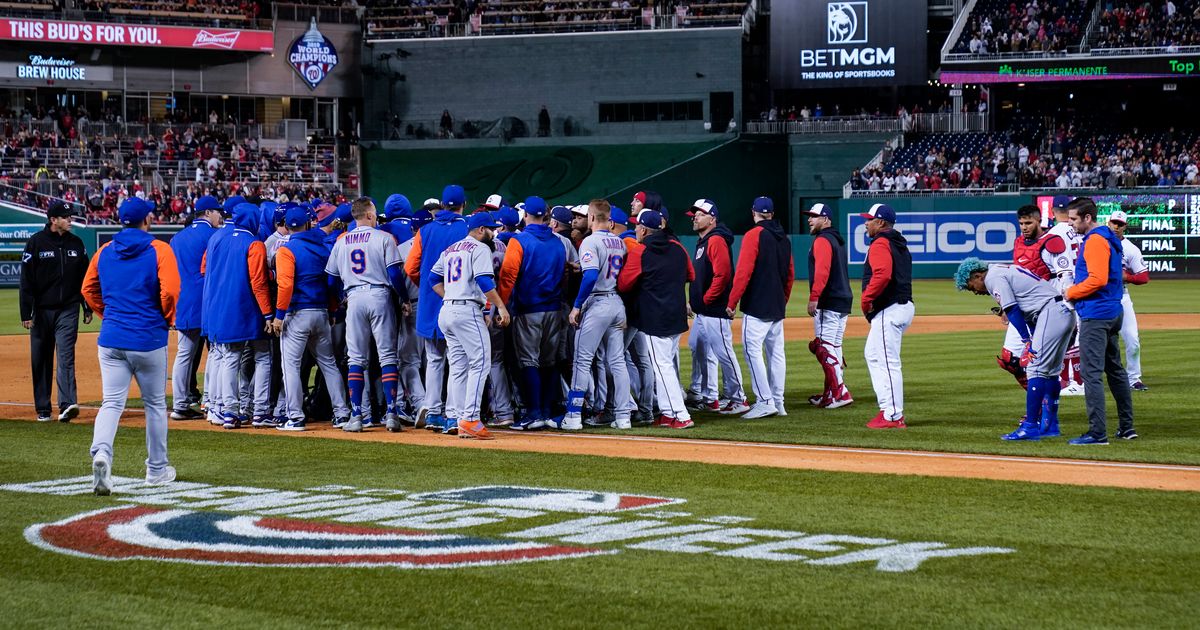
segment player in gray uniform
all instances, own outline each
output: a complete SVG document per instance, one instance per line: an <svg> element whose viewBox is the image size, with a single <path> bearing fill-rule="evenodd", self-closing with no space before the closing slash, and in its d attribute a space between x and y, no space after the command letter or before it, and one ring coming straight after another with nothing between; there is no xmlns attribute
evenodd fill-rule
<svg viewBox="0 0 1200 630"><path fill-rule="evenodd" d="M274 400L272 422L261 422L259 426L273 426L278 427L284 425L288 421L286 396L283 391L281 339L271 339L270 398ZM276 269L276 256L280 247L287 242L290 233L285 224L286 212L297 204L282 204L275 209L273 219L276 229L268 235L264 242L271 286L273 290L272 298L276 297L273 291L277 288Z"/></svg>
<svg viewBox="0 0 1200 630"><path fill-rule="evenodd" d="M626 250L621 238L611 233L610 204L603 199L590 201L588 212L591 233L580 244L580 264L583 274L581 286L568 317L569 323L577 328L571 388L567 400L567 413L557 425L562 430L578 430L582 428L582 410L585 397L593 381L593 363L599 348L604 347L603 357L614 380L611 393L615 418L612 428L631 429L630 415L634 406L630 394L629 374L625 367L624 352L625 304L617 292L617 277L624 263ZM603 405L595 401L594 408L602 409Z"/></svg>
<svg viewBox="0 0 1200 630"><path fill-rule="evenodd" d="M276 318L272 323L273 332L281 337L281 364L285 381L283 391L287 421L277 428L284 431L304 431L306 427L303 406L304 388L301 378L301 366L306 349L312 353L324 379L337 424L344 425L350 415L339 369L333 354L329 310L337 301L324 270L328 254L324 244L324 233L312 227L306 209L297 206L287 210L285 220L291 237L282 243L275 258L279 289L276 301Z"/></svg>
<svg viewBox="0 0 1200 630"><path fill-rule="evenodd" d="M480 419L480 408L483 390L491 362L490 336L486 331L490 323L484 315L485 299L496 307L495 322L502 327L509 323L509 315L496 290L495 273L491 250L486 243L493 238L493 230L499 226L488 212L478 212L467 218L468 236L446 248L432 268L433 291L444 299L437 324L446 338L448 369L448 384L445 416L458 420L454 432L447 426L446 433L457 432L462 438L492 439Z"/></svg>
<svg viewBox="0 0 1200 630"><path fill-rule="evenodd" d="M399 418L394 409L398 387L398 372L396 354L396 315L393 310L390 291L394 289L407 309L407 294L401 269L399 253L394 238L388 233L375 229L377 214L373 201L364 197L353 201L352 212L358 227L340 236L333 248L326 270L328 274L338 277L344 286L347 299L347 317L346 330L349 365L347 378L351 401L351 419L342 429L348 432L361 432L363 427L363 393L372 337L380 361L386 409L385 420L389 431L397 432L401 430Z"/></svg>
<svg viewBox="0 0 1200 630"><path fill-rule="evenodd" d="M513 423L515 414L512 384L505 369L504 360L506 328L498 326L494 318L489 329L492 351L488 379L492 420L487 425L491 427L508 427ZM494 236L490 242L494 248L491 253L494 272L498 275L506 249L506 244ZM514 211L506 206L492 216L497 216L497 223L504 227L497 215L506 210L516 215Z"/></svg>
<svg viewBox="0 0 1200 630"><path fill-rule="evenodd" d="M991 295L1020 334L1025 348L1020 359L1028 378L1025 419L1016 430L1002 437L1006 440L1037 440L1043 437L1059 437L1058 412L1061 385L1058 377L1064 356L1075 332L1074 313L1064 302L1054 284L1021 267L1012 265L988 265L976 258L968 258L962 262L955 276L957 288L981 295ZM1047 411L1043 418L1043 402Z"/></svg>

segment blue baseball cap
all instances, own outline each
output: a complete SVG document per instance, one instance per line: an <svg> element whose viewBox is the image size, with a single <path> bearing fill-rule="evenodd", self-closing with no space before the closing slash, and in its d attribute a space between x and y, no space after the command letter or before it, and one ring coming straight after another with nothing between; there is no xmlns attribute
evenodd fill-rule
<svg viewBox="0 0 1200 630"><path fill-rule="evenodd" d="M503 206L496 213L496 217L499 222L505 226L510 227L515 227L519 225L521 221L519 213L511 207Z"/></svg>
<svg viewBox="0 0 1200 630"><path fill-rule="evenodd" d="M118 213L119 219L122 224L127 226L138 225L155 209L153 205L137 197L130 197L119 206Z"/></svg>
<svg viewBox="0 0 1200 630"><path fill-rule="evenodd" d="M697 199L692 205L686 213L687 216L694 216L698 211L718 219L718 209L716 203L709 199Z"/></svg>
<svg viewBox="0 0 1200 630"><path fill-rule="evenodd" d="M414 230L418 230L425 225L433 221L433 215L427 210L422 209L414 212L412 218L412 225Z"/></svg>
<svg viewBox="0 0 1200 630"><path fill-rule="evenodd" d="M832 218L832 209L829 205L822 203L814 203L804 214L815 217L823 217Z"/></svg>
<svg viewBox="0 0 1200 630"><path fill-rule="evenodd" d="M567 224L571 223L573 218L573 214L571 210L565 206L554 206L551 211L551 218L560 223Z"/></svg>
<svg viewBox="0 0 1200 630"><path fill-rule="evenodd" d="M547 213L547 204L543 198L536 196L529 196L524 202L524 210L527 215L537 217L544 217Z"/></svg>
<svg viewBox="0 0 1200 630"><path fill-rule="evenodd" d="M310 222L309 210L301 206L297 205L286 210L284 220L285 225L289 228L295 229L300 228Z"/></svg>
<svg viewBox="0 0 1200 630"><path fill-rule="evenodd" d="M865 213L860 213L860 216L867 219L880 219L894 224L896 220L896 214L893 208L886 204L875 204Z"/></svg>
<svg viewBox="0 0 1200 630"><path fill-rule="evenodd" d="M500 227L491 213L485 211L471 214L467 219L468 230L474 230L480 228L496 228Z"/></svg>
<svg viewBox="0 0 1200 630"><path fill-rule="evenodd" d="M1072 197L1063 195L1053 196L1052 203L1052 208L1065 209L1070 202L1072 201Z"/></svg>
<svg viewBox="0 0 1200 630"><path fill-rule="evenodd" d="M227 198L222 205L222 209L223 213L229 216L232 216L233 210L236 206L246 203L245 198L239 195L235 195Z"/></svg>
<svg viewBox="0 0 1200 630"><path fill-rule="evenodd" d="M220 210L222 207L221 203L214 197L210 195L205 195L198 198L194 204L194 210L196 214L201 214L210 210Z"/></svg>
<svg viewBox="0 0 1200 630"><path fill-rule="evenodd" d="M655 229L661 229L664 225L665 221L662 213L654 210L644 210L638 214L638 223L646 228Z"/></svg>
<svg viewBox="0 0 1200 630"><path fill-rule="evenodd" d="M412 207L410 202L406 196L402 194L392 194L387 199L383 207L379 212L379 216L387 220L391 220L403 217L411 217L412 213Z"/></svg>
<svg viewBox="0 0 1200 630"><path fill-rule="evenodd" d="M773 203L771 198L764 196L759 196L752 203L752 211L765 214L774 212Z"/></svg>
<svg viewBox="0 0 1200 630"><path fill-rule="evenodd" d="M334 219L342 222L348 225L349 223L353 221L352 204L348 203L344 203L337 206L333 215Z"/></svg>
<svg viewBox="0 0 1200 630"><path fill-rule="evenodd" d="M615 206L611 206L610 214L610 218L613 223L621 225L628 223L628 216L625 211Z"/></svg>
<svg viewBox="0 0 1200 630"><path fill-rule="evenodd" d="M441 201L444 206L463 206L466 201L465 191L463 187L455 184L451 184L446 186L443 191Z"/></svg>

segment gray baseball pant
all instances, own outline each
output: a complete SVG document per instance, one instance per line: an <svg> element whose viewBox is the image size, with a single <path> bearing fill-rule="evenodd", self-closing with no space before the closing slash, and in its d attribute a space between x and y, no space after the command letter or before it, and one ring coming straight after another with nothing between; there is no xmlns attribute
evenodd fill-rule
<svg viewBox="0 0 1200 630"><path fill-rule="evenodd" d="M445 402L443 396L443 385L446 375L446 339L432 339L422 338L426 356L425 381L425 394L424 405L430 415L442 415L445 409Z"/></svg>
<svg viewBox="0 0 1200 630"><path fill-rule="evenodd" d="M1106 320L1094 319L1080 319L1079 342L1081 357L1081 365L1090 435L1096 438L1106 437L1106 403L1101 375L1106 376L1109 388L1116 403L1120 431L1131 430L1134 422L1132 397L1127 373L1121 362L1119 343L1122 315Z"/></svg>
<svg viewBox="0 0 1200 630"><path fill-rule="evenodd" d="M624 364L624 329L626 322L624 302L615 293L589 297L583 307L580 327L575 336L575 353L571 389L576 392L587 392L593 385L593 368L598 349L602 347L614 380L612 392L614 414L616 419L628 419L630 414L635 408L630 395L629 373ZM593 409L600 412L603 408L602 401L593 399Z"/></svg>
<svg viewBox="0 0 1200 630"><path fill-rule="evenodd" d="M52 381L57 381L59 411L77 403L75 368L75 347L78 335L79 305L75 304L67 307L57 308L35 309L33 325L30 331L31 359L35 408L39 415L51 415L52 409L51 405ZM53 367L57 357L57 370Z"/></svg>
<svg viewBox="0 0 1200 630"><path fill-rule="evenodd" d="M639 412L647 416L652 416L656 398L654 368L650 356L647 336L632 326L626 326L625 335L626 363L635 402Z"/></svg>
<svg viewBox="0 0 1200 630"><path fill-rule="evenodd" d="M146 419L147 473L158 474L168 465L167 440L168 428L166 402L167 346L155 350L138 352L98 346L98 355L102 378L103 402L95 420L90 454L105 453L111 460L113 453L113 443L121 416L126 405L131 382L136 377L143 401Z"/></svg>
<svg viewBox="0 0 1200 630"><path fill-rule="evenodd" d="M335 418L348 418L350 413L345 390L333 353L328 313L322 309L310 309L290 313L285 320L281 341L281 356L284 380L283 391L286 402L286 416L291 420L305 420L303 408L304 389L300 373L300 366L306 350L312 353L324 379L329 393Z"/></svg>
<svg viewBox="0 0 1200 630"><path fill-rule="evenodd" d="M238 372L240 376L239 398L244 415L268 416L272 414L270 403L271 365L271 341L267 339L257 339L245 343L239 355Z"/></svg>
<svg viewBox="0 0 1200 630"><path fill-rule="evenodd" d="M491 412L496 419L513 419L514 414L512 385L504 368L504 329L493 327L490 331L491 349L491 361L489 373Z"/></svg>
<svg viewBox="0 0 1200 630"><path fill-rule="evenodd" d="M177 411L187 410L191 384L194 378L195 369L198 365L198 358L203 349L203 342L199 329L177 330L177 352L173 366L172 375L173 409Z"/></svg>
<svg viewBox="0 0 1200 630"><path fill-rule="evenodd" d="M475 302L463 300L448 300L443 303L439 316L438 325L446 337L446 355L449 375L444 416L459 420L480 420L480 408L483 390L490 367L492 351L489 333L485 324L481 305Z"/></svg>
<svg viewBox="0 0 1200 630"><path fill-rule="evenodd" d="M421 362L422 354L422 339L416 334L415 324L416 318L415 314L416 306L415 301L412 307L413 313L406 317L399 317L399 334L397 338L397 357L399 364L400 381L403 387L407 400L415 407L421 404L425 397L425 390L422 380Z"/></svg>

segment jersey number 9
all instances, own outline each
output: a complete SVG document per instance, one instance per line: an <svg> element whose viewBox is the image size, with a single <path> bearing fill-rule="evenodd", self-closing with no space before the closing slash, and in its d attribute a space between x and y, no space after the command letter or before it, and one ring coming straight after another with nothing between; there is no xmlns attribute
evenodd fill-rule
<svg viewBox="0 0 1200 630"><path fill-rule="evenodd" d="M349 255L352 265L351 270L354 274L359 275L365 272L366 268L366 257L365 252L361 249L354 249L350 251Z"/></svg>

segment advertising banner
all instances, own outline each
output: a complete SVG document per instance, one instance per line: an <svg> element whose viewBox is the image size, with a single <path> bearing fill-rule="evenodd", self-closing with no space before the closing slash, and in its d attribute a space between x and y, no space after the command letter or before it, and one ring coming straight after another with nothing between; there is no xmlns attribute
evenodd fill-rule
<svg viewBox="0 0 1200 630"><path fill-rule="evenodd" d="M974 256L986 262L1012 262L1014 241L1020 233L1015 211L980 211L969 214L946 212L913 213L901 212L895 227L907 240L914 265L927 264L957 264L967 257ZM866 220L857 213L848 215L848 263L861 265L865 262L870 240L866 233Z"/></svg>
<svg viewBox="0 0 1200 630"><path fill-rule="evenodd" d="M773 86L779 88L858 87L916 84L927 81L926 58L927 4L922 0L793 0L773 4L771 20L771 71Z"/></svg>
<svg viewBox="0 0 1200 630"><path fill-rule="evenodd" d="M274 33L270 31L247 30L226 28L165 26L159 25L136 25L117 23L98 23L37 19L1 18L0 23L0 40L109 46L165 47L204 50L227 50L270 53L274 47Z"/></svg>
<svg viewBox="0 0 1200 630"><path fill-rule="evenodd" d="M1021 83L1110 80L1149 79L1169 80L1190 78L1200 75L1200 56L1161 55L1156 56L1112 58L1108 57L1072 58L1058 57L1030 60L981 59L977 60L956 60L945 63L942 67L939 80L943 83Z"/></svg>

